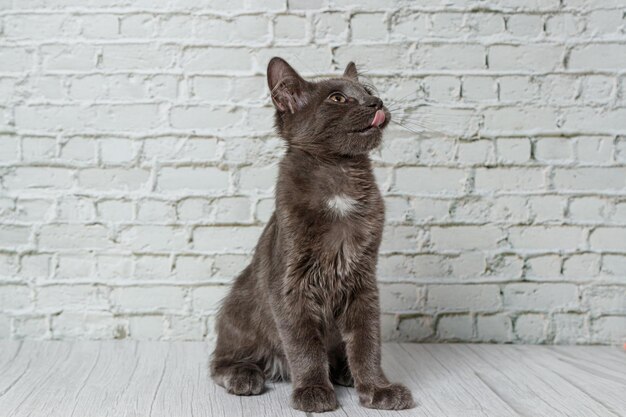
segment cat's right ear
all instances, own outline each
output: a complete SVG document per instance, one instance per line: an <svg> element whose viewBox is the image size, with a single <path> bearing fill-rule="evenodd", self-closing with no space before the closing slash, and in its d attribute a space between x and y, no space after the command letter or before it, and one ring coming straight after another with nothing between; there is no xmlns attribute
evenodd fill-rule
<svg viewBox="0 0 626 417"><path fill-rule="evenodd" d="M267 78L272 100L277 110L283 112L288 111L292 114L301 109L306 105L307 99L307 82L284 60L278 57L274 57L269 61L267 72Z"/></svg>

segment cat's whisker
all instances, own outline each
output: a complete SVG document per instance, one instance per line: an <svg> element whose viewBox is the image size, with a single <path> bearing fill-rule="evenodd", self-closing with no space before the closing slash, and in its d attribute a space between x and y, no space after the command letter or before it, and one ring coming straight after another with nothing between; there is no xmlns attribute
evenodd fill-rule
<svg viewBox="0 0 626 417"><path fill-rule="evenodd" d="M426 131L430 131L432 132L441 134L445 136L450 136L447 133L420 125L415 126L411 125L407 125L407 124L394 121L390 121L393 123L400 126L408 131L409 131L418 135L423 135L425 130ZM416 128L422 129L420 130L416 130Z"/></svg>
<svg viewBox="0 0 626 417"><path fill-rule="evenodd" d="M450 132L446 132L429 125L417 122L407 122L405 121L401 122L395 122L404 126L409 126L415 128L420 128L434 132L438 133L445 136L450 136L451 134Z"/></svg>

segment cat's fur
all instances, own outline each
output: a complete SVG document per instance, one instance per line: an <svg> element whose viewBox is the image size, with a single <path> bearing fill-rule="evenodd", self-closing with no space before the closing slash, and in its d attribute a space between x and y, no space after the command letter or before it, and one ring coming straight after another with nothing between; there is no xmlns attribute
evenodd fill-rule
<svg viewBox="0 0 626 417"><path fill-rule="evenodd" d="M237 278L220 311L217 323L218 340L211 364L211 373L215 381L235 395L252 395L262 393L265 379L290 379L293 383L292 406L309 413L336 409L337 403L332 382L356 387L361 403L367 407L385 409L405 409L414 405L410 391L402 385L389 383L381 368L379 301L375 272L384 219L384 204L374 178L368 152L379 145L390 116L380 99L374 96L359 82L355 65L350 62L342 77L315 82L304 81L283 59L274 58L269 62L267 78L276 110L275 123L278 134L287 142L286 154L281 162L276 189L276 210L260 237L252 261ZM371 126L378 109L384 111L385 121L378 126ZM347 98L347 102L336 102L328 96L339 91Z"/></svg>

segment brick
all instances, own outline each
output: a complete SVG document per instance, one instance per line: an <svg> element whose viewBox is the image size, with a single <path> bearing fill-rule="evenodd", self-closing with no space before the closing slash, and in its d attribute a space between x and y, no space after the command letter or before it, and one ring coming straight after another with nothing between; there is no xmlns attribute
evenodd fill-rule
<svg viewBox="0 0 626 417"><path fill-rule="evenodd" d="M613 146L613 138L581 137L579 137L576 144L578 162L579 161L583 163L602 164L609 164L612 162Z"/></svg>
<svg viewBox="0 0 626 417"><path fill-rule="evenodd" d="M563 162L572 161L574 157L573 146L573 141L569 139L553 138L545 138L543 139L538 139L535 144L535 158L540 161L556 161Z"/></svg>
<svg viewBox="0 0 626 417"><path fill-rule="evenodd" d="M345 41L348 36L348 30L349 26L346 14L339 12L330 12L322 12L314 16L314 34L316 42L320 43L331 42L338 42Z"/></svg>
<svg viewBox="0 0 626 417"><path fill-rule="evenodd" d="M531 144L530 140L523 138L520 139L516 138L504 138L496 140L496 153L498 162L508 164L513 164L527 162L531 156Z"/></svg>
<svg viewBox="0 0 626 417"><path fill-rule="evenodd" d="M119 241L121 245L134 251L142 252L161 251L175 251L185 249L188 243L188 233L184 228L173 226L166 226L147 225L143 226L131 226L119 232Z"/></svg>
<svg viewBox="0 0 626 417"><path fill-rule="evenodd" d="M594 250L612 251L621 252L626 251L626 228L612 227L599 227L592 231L589 240L591 248Z"/></svg>
<svg viewBox="0 0 626 417"><path fill-rule="evenodd" d="M109 231L103 226L98 224L88 225L50 224L41 227L38 238L40 248L52 250L73 249L104 249L112 247L113 243L109 235Z"/></svg>
<svg viewBox="0 0 626 417"><path fill-rule="evenodd" d="M93 199L69 196L60 199L57 203L57 220L71 223L80 222L84 222L92 220L95 218L95 207Z"/></svg>
<svg viewBox="0 0 626 417"><path fill-rule="evenodd" d="M23 39L38 39L59 38L75 36L79 33L79 25L77 19L72 16L62 15L39 15L16 14L5 17L4 28L4 34L6 38Z"/></svg>
<svg viewBox="0 0 626 417"><path fill-rule="evenodd" d="M177 256L174 263L173 272L174 276L178 279L189 281L190 280L205 280L211 273L212 260L209 258L201 256Z"/></svg>
<svg viewBox="0 0 626 417"><path fill-rule="evenodd" d="M31 300L31 291L27 285L0 285L0 310L3 311L24 309L27 308Z"/></svg>
<svg viewBox="0 0 626 417"><path fill-rule="evenodd" d="M615 344L622 343L626 336L626 316L605 316L593 320L591 324L591 340L596 343Z"/></svg>
<svg viewBox="0 0 626 417"><path fill-rule="evenodd" d="M584 30L585 22L582 17L567 13L563 13L546 17L545 28L546 34L551 37L564 38L571 37L579 34Z"/></svg>
<svg viewBox="0 0 626 417"><path fill-rule="evenodd" d="M583 303L594 315L609 314L623 315L626 314L626 288L619 286L591 286L587 288L582 291Z"/></svg>
<svg viewBox="0 0 626 417"><path fill-rule="evenodd" d="M198 129L220 129L230 127L241 122L243 116L241 112L237 110L222 109L204 106L177 106L172 108L170 117L172 127L183 129L193 128Z"/></svg>
<svg viewBox="0 0 626 417"><path fill-rule="evenodd" d="M488 51L489 70L521 70L542 72L543 71L551 71L560 67L562 51L562 47L549 45L534 44L536 45L494 45L490 47Z"/></svg>
<svg viewBox="0 0 626 417"><path fill-rule="evenodd" d="M608 43L606 44L589 44L574 46L571 51L568 62L568 68L578 70L588 69L599 70L607 70L623 68L626 64L626 45L620 44L614 44Z"/></svg>
<svg viewBox="0 0 626 417"><path fill-rule="evenodd" d="M20 276L26 278L48 278L50 272L51 256L44 254L28 254L22 256L20 260Z"/></svg>
<svg viewBox="0 0 626 417"><path fill-rule="evenodd" d="M444 341L448 341L471 340L473 337L473 321L470 315L448 315L446 316L442 316L437 323L437 339Z"/></svg>
<svg viewBox="0 0 626 417"><path fill-rule="evenodd" d="M567 201L566 199L560 196L547 195L545 196L533 196L528 199L527 205L530 209L531 215L535 223L561 222L564 220Z"/></svg>
<svg viewBox="0 0 626 417"><path fill-rule="evenodd" d="M93 140L77 137L79 138L72 138L60 144L60 157L63 159L75 161L94 161L96 157L96 144Z"/></svg>
<svg viewBox="0 0 626 417"><path fill-rule="evenodd" d="M475 188L477 192L488 192L509 191L513 190L520 191L537 191L543 189L545 180L543 170L534 168L477 168L475 176Z"/></svg>
<svg viewBox="0 0 626 417"><path fill-rule="evenodd" d="M64 189L69 188L73 185L72 171L71 169L51 167L17 167L9 172L3 179L4 186L9 189L44 189L48 188L59 189Z"/></svg>
<svg viewBox="0 0 626 417"><path fill-rule="evenodd" d="M54 158L56 155L57 140L52 137L26 137L22 139L22 156L23 160L48 160Z"/></svg>
<svg viewBox="0 0 626 417"><path fill-rule="evenodd" d="M150 171L142 169L119 169L113 168L103 169L96 168L92 169L85 169L78 172L78 182L80 186L85 188L104 191L113 190L136 190L146 187L150 176Z"/></svg>
<svg viewBox="0 0 626 417"><path fill-rule="evenodd" d="M34 57L33 50L21 47L11 48L4 46L0 52L0 71L5 72L21 72L29 70L34 64Z"/></svg>
<svg viewBox="0 0 626 417"><path fill-rule="evenodd" d="M626 168L614 167L616 168L597 168L577 168L573 169L563 168L558 168L554 170L554 184L558 189L587 191L591 190L616 191L624 190L626 187Z"/></svg>
<svg viewBox="0 0 626 417"><path fill-rule="evenodd" d="M228 48L206 47L188 47L183 52L181 66L185 71L245 71L251 68L251 60L249 52L246 48ZM219 55L222 59L216 60L212 58Z"/></svg>
<svg viewBox="0 0 626 417"><path fill-rule="evenodd" d="M172 269L173 269L171 257L168 255L151 255L143 254L135 257L134 266L134 278L140 280L166 280L172 277Z"/></svg>
<svg viewBox="0 0 626 417"><path fill-rule="evenodd" d="M470 311L484 311L482 312L497 311L501 306L501 300L499 287L495 285L432 285L428 287L426 307L437 311L455 312Z"/></svg>
<svg viewBox="0 0 626 417"><path fill-rule="evenodd" d="M114 311L174 311L181 310L184 304L185 295L183 289L179 287L167 286L152 286L148 287L116 287L111 290L111 304Z"/></svg>
<svg viewBox="0 0 626 417"><path fill-rule="evenodd" d="M56 284L54 285L43 286L36 289L36 300L35 304L37 308L46 311L63 311L67 310L72 311L89 309L90 310L105 310L109 308L109 289L98 285L72 284L68 284L62 285Z"/></svg>
<svg viewBox="0 0 626 417"><path fill-rule="evenodd" d="M537 100L540 95L540 84L536 79L526 76L516 76L505 76L498 78L499 94L499 100L503 102L529 102Z"/></svg>
<svg viewBox="0 0 626 417"><path fill-rule="evenodd" d="M509 229L509 236L508 240L514 248L519 249L536 251L543 250L573 250L581 246L583 239L583 233L582 229L576 227L562 226L532 226L528 227L518 226L514 226Z"/></svg>
<svg viewBox="0 0 626 417"><path fill-rule="evenodd" d="M287 15L277 15L274 21L274 39L279 42L300 42L305 40L307 23L307 19L301 16Z"/></svg>
<svg viewBox="0 0 626 417"><path fill-rule="evenodd" d="M434 321L431 316L423 315L393 316L386 315L382 315L382 324L383 338L386 340L396 340L404 342L417 342L430 340L434 334Z"/></svg>
<svg viewBox="0 0 626 417"><path fill-rule="evenodd" d="M229 44L229 43L236 44L265 43L269 38L269 23L266 17L257 15L244 15L226 19L220 17L206 16L199 17L196 36L202 39L210 39L214 42Z"/></svg>
<svg viewBox="0 0 626 417"><path fill-rule="evenodd" d="M513 283L505 286L503 291L504 307L512 310L533 311L541 311L570 310L579 308L578 291L576 286L571 284L560 284L544 283L540 284L530 283Z"/></svg>
<svg viewBox="0 0 626 417"><path fill-rule="evenodd" d="M222 279L233 279L241 273L245 265L249 264L251 257L250 255L236 254L225 254L215 257L212 272L214 277Z"/></svg>
<svg viewBox="0 0 626 417"><path fill-rule="evenodd" d="M274 187L278 173L278 167L273 165L272 166L260 167L245 167L240 170L239 189L247 191L254 190L269 190Z"/></svg>
<svg viewBox="0 0 626 417"><path fill-rule="evenodd" d="M13 327L14 329L13 338L20 340L20 339L41 340L47 338L49 330L48 319L44 316L17 315L13 319Z"/></svg>
<svg viewBox="0 0 626 417"><path fill-rule="evenodd" d="M101 68L106 69L119 69L131 70L160 68L167 69L173 65L172 60L178 50L171 46L158 48L151 45L139 44L122 44L118 45L112 44L110 45L104 45L102 49Z"/></svg>
<svg viewBox="0 0 626 417"><path fill-rule="evenodd" d="M117 199L115 200L102 200L97 203L97 214L98 218L105 221L122 222L133 220L133 204L129 201Z"/></svg>
<svg viewBox="0 0 626 417"><path fill-rule="evenodd" d="M0 225L0 247L5 248L9 248L11 249L26 246L29 242L31 234L31 229L29 226L7 225Z"/></svg>
<svg viewBox="0 0 626 417"><path fill-rule="evenodd" d="M257 227L196 227L193 232L193 248L204 252L219 253L235 253L239 252L248 253L254 248L261 233L261 228Z"/></svg>
<svg viewBox="0 0 626 417"><path fill-rule="evenodd" d="M581 314L555 314L553 317L553 325L555 330L554 341L555 344L584 344L589 342L589 322L586 316Z"/></svg>
<svg viewBox="0 0 626 417"><path fill-rule="evenodd" d="M535 37L539 35L543 32L543 19L541 15L517 14L513 14L508 18L507 27L507 31L512 35L516 37Z"/></svg>
<svg viewBox="0 0 626 417"><path fill-rule="evenodd" d="M147 14L133 14L135 15L123 16L120 20L120 25L119 34L125 37L132 38L151 37L155 31L157 21L154 16Z"/></svg>
<svg viewBox="0 0 626 417"><path fill-rule="evenodd" d="M363 68L367 68L370 70L384 70L390 68L390 62L395 62L395 69L402 68L407 68L409 62L409 58L407 49L398 45L381 46L377 45L353 45L348 46L340 46L336 48L335 57L338 62L348 62L355 56L363 57L359 61L359 65Z"/></svg>
<svg viewBox="0 0 626 417"><path fill-rule="evenodd" d="M401 193L416 194L460 194L463 192L467 175L465 171L460 169L415 167L397 168L395 175L395 184L394 188ZM436 181L431 180L436 177Z"/></svg>
<svg viewBox="0 0 626 417"><path fill-rule="evenodd" d="M509 316L502 314L497 314L495 315L479 315L476 317L477 339L482 342L507 342L512 340L513 329L511 320Z"/></svg>
<svg viewBox="0 0 626 417"><path fill-rule="evenodd" d="M562 265L562 260L560 256L556 255L542 255L534 257L528 259L526 265L527 263L526 277L534 280L549 279L547 280L554 279L561 275Z"/></svg>
<svg viewBox="0 0 626 417"><path fill-rule="evenodd" d="M175 220L175 209L173 204L167 201L153 200L143 200L138 203L137 208L137 220L142 222L153 223L168 223Z"/></svg>
<svg viewBox="0 0 626 417"><path fill-rule="evenodd" d="M352 42L369 41L385 41L388 35L387 26L384 13L359 13L352 16L350 23L350 25L352 32Z"/></svg>
<svg viewBox="0 0 626 417"><path fill-rule="evenodd" d="M379 285L381 310L386 312L397 311L405 311L417 309L419 307L424 304L426 292L424 287L419 287L412 284L381 284Z"/></svg>
<svg viewBox="0 0 626 417"><path fill-rule="evenodd" d="M599 275L600 265L601 260L600 255L591 253L585 253L583 254L579 254L573 255L565 259L563 265L563 276L572 279L590 280Z"/></svg>
<svg viewBox="0 0 626 417"><path fill-rule="evenodd" d="M228 189L229 185L229 173L218 168L214 167L201 168L189 167L181 167L173 168L165 167L160 170L157 177L157 188L162 191L178 191L182 189L192 190L213 191L223 191Z"/></svg>
<svg viewBox="0 0 626 417"><path fill-rule="evenodd" d="M124 320L106 312L67 312L63 311L60 315L52 317L52 332L53 338L60 339L82 338L90 340L124 339L128 334L128 325Z"/></svg>
<svg viewBox="0 0 626 417"><path fill-rule="evenodd" d="M134 141L126 139L106 139L99 142L101 160L106 164L118 164L132 161L136 156L136 147Z"/></svg>
<svg viewBox="0 0 626 417"><path fill-rule="evenodd" d="M448 44L443 45L425 45L418 47L411 57L411 61L420 69L431 70L477 70L485 68L485 57L486 53L485 49L482 45L462 44L464 45Z"/></svg>
<svg viewBox="0 0 626 417"><path fill-rule="evenodd" d="M251 221L251 201L246 197L227 197L216 200L215 209L215 219L216 223L247 223Z"/></svg>
<svg viewBox="0 0 626 417"><path fill-rule="evenodd" d="M165 328L164 318L162 316L154 315L145 315L143 316L133 316L129 318L129 336L135 340L159 340L162 338Z"/></svg>
<svg viewBox="0 0 626 417"><path fill-rule="evenodd" d="M557 117L554 109L548 108L525 107L523 108L497 108L485 110L485 129L489 131L503 132L514 132L518 135L520 131L535 131L539 129L546 130L555 130L557 127Z"/></svg>
<svg viewBox="0 0 626 417"><path fill-rule="evenodd" d="M472 76L464 76L462 80L462 95L464 100L472 102L483 102L496 100L498 96L497 93L497 85L494 79L490 77Z"/></svg>
<svg viewBox="0 0 626 417"><path fill-rule="evenodd" d="M54 275L55 278L62 279L84 279L92 276L95 268L95 261L93 257L88 255L84 256L78 255L59 255Z"/></svg>
<svg viewBox="0 0 626 417"><path fill-rule="evenodd" d="M485 226L451 226L449 227L432 227L430 230L430 241L432 246L438 250L463 250L486 249L495 249L504 238L504 232L497 227Z"/></svg>
<svg viewBox="0 0 626 417"><path fill-rule="evenodd" d="M95 273L98 278L106 280L117 279L129 280L131 276L131 268L132 260L130 257L123 255L96 255Z"/></svg>
<svg viewBox="0 0 626 417"><path fill-rule="evenodd" d="M18 161L18 155L19 137L3 136L0 139L0 162Z"/></svg>
<svg viewBox="0 0 626 417"><path fill-rule="evenodd" d="M514 320L514 331L516 339L524 343L529 343L533 344L544 343L546 339L548 323L543 314L521 314Z"/></svg>
<svg viewBox="0 0 626 417"><path fill-rule="evenodd" d="M164 339L166 340L193 341L202 340L206 332L205 319L201 317L190 316L169 316L167 320L168 327L166 329Z"/></svg>
<svg viewBox="0 0 626 417"><path fill-rule="evenodd" d="M47 70L62 70L85 71L95 69L97 61L97 51L96 46L84 44L74 44L70 45L58 44L43 45L40 50L41 51L42 63L43 68Z"/></svg>
<svg viewBox="0 0 626 417"><path fill-rule="evenodd" d="M229 286L219 285L213 286L205 286L194 289L192 293L192 302L194 311L200 312L215 311L220 307L222 301L226 296L228 294Z"/></svg>
<svg viewBox="0 0 626 417"><path fill-rule="evenodd" d="M571 199L568 210L569 218L575 221L587 223L593 222L594 223L599 222L597 223L603 222L608 215L608 210L607 201L603 199L595 197L580 197L580 198Z"/></svg>
<svg viewBox="0 0 626 417"><path fill-rule="evenodd" d="M380 252L391 252L407 250L415 250L415 248L422 244L424 239L423 234L420 230L412 226L405 226L399 225L397 226L389 226L384 229L383 236L383 241L380 248Z"/></svg>

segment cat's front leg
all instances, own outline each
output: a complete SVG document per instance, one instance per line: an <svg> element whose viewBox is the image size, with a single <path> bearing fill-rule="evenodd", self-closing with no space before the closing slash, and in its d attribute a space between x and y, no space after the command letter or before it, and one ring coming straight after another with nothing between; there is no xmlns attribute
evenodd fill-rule
<svg viewBox="0 0 626 417"><path fill-rule="evenodd" d="M336 396L329 375L329 367L327 353L322 337L321 322L314 317L315 308L307 307L307 302L287 297L280 306L276 307L276 318L280 336L289 364L293 386L292 405L296 409L307 412L321 412L335 410L338 406Z"/></svg>
<svg viewBox="0 0 626 417"><path fill-rule="evenodd" d="M380 326L378 296L376 289L364 290L357 294L348 307L342 320L341 330L346 344L346 349L350 368L361 404L368 408L397 410L415 407L411 392L404 385L390 383L384 374L381 365Z"/></svg>

